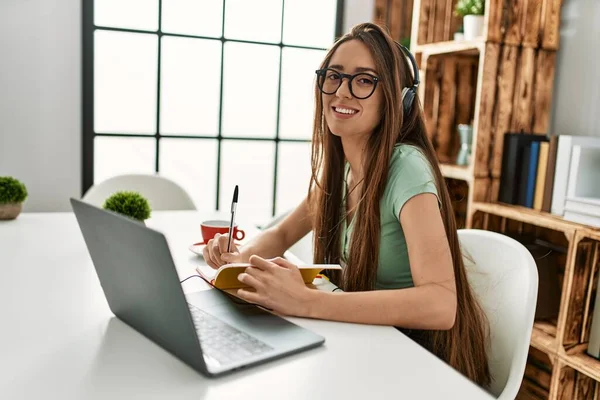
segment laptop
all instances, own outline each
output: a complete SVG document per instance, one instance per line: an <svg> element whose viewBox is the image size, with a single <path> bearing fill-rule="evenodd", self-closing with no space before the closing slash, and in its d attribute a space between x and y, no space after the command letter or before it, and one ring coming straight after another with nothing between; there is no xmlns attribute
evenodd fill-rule
<svg viewBox="0 0 600 400"><path fill-rule="evenodd" d="M110 308L115 316L196 370L207 376L216 376L313 348L324 343L324 338L283 318L217 289L212 289L184 295L168 244L163 234L127 217L99 208L71 197L71 204Z"/></svg>

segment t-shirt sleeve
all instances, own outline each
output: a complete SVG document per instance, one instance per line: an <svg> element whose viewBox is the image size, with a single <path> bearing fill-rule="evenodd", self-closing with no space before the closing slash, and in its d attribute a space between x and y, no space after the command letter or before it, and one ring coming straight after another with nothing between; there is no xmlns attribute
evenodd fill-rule
<svg viewBox="0 0 600 400"><path fill-rule="evenodd" d="M440 203L438 193L435 183L435 179L429 163L425 157L419 150L411 148L403 148L403 149L395 151L390 164L388 195L389 200L388 203L391 208L396 219L399 219L400 212L408 200L417 195L423 193L433 193L438 199L438 206Z"/></svg>

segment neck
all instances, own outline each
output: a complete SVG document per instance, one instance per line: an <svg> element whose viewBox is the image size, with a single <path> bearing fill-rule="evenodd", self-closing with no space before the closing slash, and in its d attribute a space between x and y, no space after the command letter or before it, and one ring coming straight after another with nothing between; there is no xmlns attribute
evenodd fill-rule
<svg viewBox="0 0 600 400"><path fill-rule="evenodd" d="M363 166L364 152L366 148L368 135L359 137L342 138L341 140L345 158L350 163L350 170L353 180L356 181L362 179L364 171L363 170Z"/></svg>

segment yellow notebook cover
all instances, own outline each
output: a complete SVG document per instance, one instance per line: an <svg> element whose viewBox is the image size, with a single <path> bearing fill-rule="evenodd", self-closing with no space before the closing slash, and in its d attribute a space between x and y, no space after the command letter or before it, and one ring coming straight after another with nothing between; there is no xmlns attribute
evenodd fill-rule
<svg viewBox="0 0 600 400"><path fill-rule="evenodd" d="M244 272L247 268L253 266L248 263L236 263L232 264L227 264L222 266L216 270L207 265L202 265L195 268L203 279L213 286L220 289L234 289L247 287L248 286L238 280L238 275ZM305 283L309 285L322 270L341 270L340 264L311 264L309 265L299 265L298 267Z"/></svg>

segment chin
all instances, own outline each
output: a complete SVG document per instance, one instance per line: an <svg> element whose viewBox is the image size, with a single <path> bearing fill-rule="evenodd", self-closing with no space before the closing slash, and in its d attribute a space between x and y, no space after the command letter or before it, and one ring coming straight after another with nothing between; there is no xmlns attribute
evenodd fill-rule
<svg viewBox="0 0 600 400"><path fill-rule="evenodd" d="M357 133L354 128L355 128L354 124L346 124L342 122L334 120L332 121L328 118L326 118L326 122L329 129L333 135L340 137L346 137L351 136Z"/></svg>

